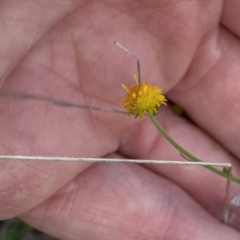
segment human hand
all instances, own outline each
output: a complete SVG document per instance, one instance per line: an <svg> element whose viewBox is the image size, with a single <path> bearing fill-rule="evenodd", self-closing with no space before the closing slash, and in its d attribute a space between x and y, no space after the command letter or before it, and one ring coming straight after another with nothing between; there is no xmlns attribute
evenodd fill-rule
<svg viewBox="0 0 240 240"><path fill-rule="evenodd" d="M158 115L158 119L172 137L192 153L205 161L232 162L236 176L240 176L239 165L239 117L240 111L238 103L239 91L236 80L239 76L239 38L238 16L240 5L237 0L226 1L175 1L115 2L87 1L83 3L78 1L17 1L1 2L1 34L0 52L2 88L36 94L41 94L85 105L114 108L118 108L124 93L119 84L131 85L136 68L135 61L115 47L112 41L117 40L137 55L141 62L143 79L162 87L169 99L183 106L190 120L178 119L165 109ZM61 239L115 239L239 239L240 233L218 221L222 214L225 180L204 169L187 167L157 166L126 164L98 164L54 162L30 162L5 160L1 162L0 187L0 215L2 219L18 216L29 224ZM1 98L0 106L1 126L1 153L8 154L93 157L120 157L152 159L182 159L157 131L148 119L137 120L116 114L63 108L57 107L45 102L12 100ZM239 186L233 185L232 196L239 192Z"/></svg>

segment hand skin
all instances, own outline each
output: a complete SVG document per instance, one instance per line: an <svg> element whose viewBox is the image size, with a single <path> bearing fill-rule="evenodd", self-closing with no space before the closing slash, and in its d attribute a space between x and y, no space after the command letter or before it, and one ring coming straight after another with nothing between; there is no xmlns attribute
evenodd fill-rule
<svg viewBox="0 0 240 240"><path fill-rule="evenodd" d="M136 54L141 61L143 79L162 87L169 100L176 102L186 110L189 120L176 117L166 108L158 114L157 119L174 139L189 151L205 161L220 162L232 162L235 176L240 177L240 147L240 107L239 103L240 89L238 81L240 74L240 15L240 4L238 0L219 1L214 0L104 1L52 0L6 0L0 2L0 60L1 88L44 95L81 104L122 109L119 105L125 93L119 83L131 86L136 68L136 62L112 43L115 39ZM17 216L31 225L60 239L95 240L123 240L137 239L141 240L230 239L240 239L239 220L229 227L221 223L225 186L225 180L202 168L103 163L99 164L52 162L0 161L0 219L6 219ZM25 101L0 97L0 153L8 154L96 157L106 157L183 160L159 133L148 119L138 120L117 114L57 107L45 102ZM232 183L231 199L239 192L240 186Z"/></svg>

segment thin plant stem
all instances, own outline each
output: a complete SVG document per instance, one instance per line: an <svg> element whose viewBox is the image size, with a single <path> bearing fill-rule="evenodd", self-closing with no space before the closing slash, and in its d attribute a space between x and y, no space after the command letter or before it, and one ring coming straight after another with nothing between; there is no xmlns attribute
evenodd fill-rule
<svg viewBox="0 0 240 240"><path fill-rule="evenodd" d="M187 151L171 138L168 134L162 127L153 115L148 114L149 117L158 130L172 146L176 148L186 160L194 162L201 162L203 161L199 159ZM228 173L224 171L221 171L211 166L204 166L204 167L213 172L223 177L228 178ZM233 181L240 184L240 179L235 177L232 175L231 174L230 179Z"/></svg>

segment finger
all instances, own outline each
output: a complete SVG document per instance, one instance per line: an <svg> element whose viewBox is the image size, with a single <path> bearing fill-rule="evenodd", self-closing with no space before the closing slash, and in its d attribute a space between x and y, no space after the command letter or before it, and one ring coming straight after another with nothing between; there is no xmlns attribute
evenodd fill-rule
<svg viewBox="0 0 240 240"><path fill-rule="evenodd" d="M75 179L53 197L32 211L20 217L25 221L39 229L61 239L100 239L140 239L206 239L239 239L239 233L216 221L196 203L183 191L174 184L137 165L129 164L96 164Z"/></svg>
<svg viewBox="0 0 240 240"><path fill-rule="evenodd" d="M192 120L216 139L232 153L239 158L240 152L238 145L239 139L238 131L239 133L240 127L239 120L240 108L237 103L239 95L240 89L236 83L236 79L238 79L240 75L239 67L240 57L240 47L239 40L221 27L219 34L215 33L207 38L199 49L188 73L175 89L169 95L172 100L182 105ZM209 53L205 53L208 48ZM209 62L206 65L207 58Z"/></svg>
<svg viewBox="0 0 240 240"><path fill-rule="evenodd" d="M0 72L1 81L0 84L2 85L5 79L16 66L23 57L55 24L77 5L77 1L65 1L61 3L57 1L50 2L43 2L39 3L35 1L29 1L27 5L26 2L21 0L16 2L14 1L9 0L0 2L1 13L0 24L1 33L0 44L0 63L1 67Z"/></svg>
<svg viewBox="0 0 240 240"><path fill-rule="evenodd" d="M240 29L239 24L240 18L239 14L240 8L240 2L237 0L226 0L228 1L223 1L223 7L221 19L221 23L231 32L239 37L240 35Z"/></svg>
<svg viewBox="0 0 240 240"><path fill-rule="evenodd" d="M203 207L217 218L220 220L223 216L223 208L226 191L226 179L217 175L202 167L184 166L160 165L146 165L146 167L178 184L182 188ZM240 177L240 170L238 160L234 158L228 152L201 130L188 121L183 119L169 118L174 114L166 109L160 114L170 116L166 118L158 116L156 118L171 137L185 149L197 157L206 162L231 163L233 164L233 174ZM187 161L179 155L180 154L158 131L148 118L137 123L126 133L122 139L122 143L120 148L119 153L128 158L134 158L166 160L172 160ZM239 191L239 185L232 183L231 185L230 198L233 198Z"/></svg>

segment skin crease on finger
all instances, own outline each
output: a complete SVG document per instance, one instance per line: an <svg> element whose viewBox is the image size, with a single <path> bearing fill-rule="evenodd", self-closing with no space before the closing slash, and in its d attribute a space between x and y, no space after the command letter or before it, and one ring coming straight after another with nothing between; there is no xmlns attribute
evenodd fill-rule
<svg viewBox="0 0 240 240"><path fill-rule="evenodd" d="M132 74L136 72L135 62L112 44L112 40L117 40L133 51L141 60L143 78L163 87L165 92L170 92L169 97L181 103L179 81L184 83L194 67L197 51L207 37L216 36L218 24L221 13L221 1L174 1L133 1L133 5L124 1L112 2L89 1L82 4L76 1L52 1L53 10L49 9L49 1L41 1L41 11L36 19L34 14L39 12L30 5L25 5L26 13L11 1L2 2L2 32L0 48L2 55L2 87L13 90L46 95L73 102L102 107L118 108L123 94L119 86L122 82L129 85L132 83ZM184 181L178 183L183 190L158 175L138 166L119 165L119 169L113 165L97 165L80 175L89 166L81 163L38 163L2 161L0 167L0 215L2 219L24 214L23 218L28 222L54 235L61 237L59 230L64 229L67 239L78 239L82 235L91 236L87 239L100 239L103 231L105 239L120 239L130 233L134 236L141 230L140 237L153 236L152 239L183 239L186 235L194 239L206 239L210 235L214 240L229 236L233 239L239 239L239 234L213 219L204 208L216 215L220 210L219 205L214 211L203 197L209 192L202 190L203 196L199 196L198 189ZM132 128L150 126L146 119L140 122L119 115L58 108L47 103L0 99L1 125L1 152L9 154L53 155L91 157L101 157L121 149L123 155L144 157L134 150L124 149L123 143ZM203 140L198 150L189 144L189 150L195 150L204 157L204 151L212 155L215 143L208 135L215 135L202 123L204 116L200 116L201 122L190 114L194 107L185 104L189 114L203 129L184 122L182 127L174 126L172 136L182 131L187 133L186 143L190 139ZM137 185L138 192L129 203L131 206L138 202L133 212L126 207L123 212L119 211L128 203L128 195L120 191L125 191L124 186L135 183L127 192L133 194ZM116 193L119 188L120 202L105 204L104 194ZM237 160L222 149L217 152L218 158L235 163L238 174ZM203 101L194 102L194 97L200 92L193 94L184 92L183 102L187 99L202 111ZM90 186L99 180L104 185L95 196ZM17 22L28 23L27 28L17 24L12 31L6 23L13 23L13 19ZM227 33L222 33L226 42L233 42L236 49L237 41ZM63 196L53 194L66 185L71 187ZM163 199L159 188L166 191L172 187L172 192L167 199ZM162 147L155 145L159 152L151 155L151 157L167 154ZM198 176L214 181L209 174L201 171ZM149 141L156 139L156 129L150 131ZM88 195L96 207L95 211L92 203L88 209L82 204L88 203ZM8 36L14 36L17 30L17 37L8 46ZM178 182L174 177L175 172L169 171L169 179ZM182 175L190 178L189 170L183 170ZM215 205L219 204L213 194L210 199ZM139 143L132 133L131 144ZM192 225L198 235L194 235L188 224ZM204 66L204 55L197 60ZM219 139L225 147L230 148L223 140L224 136ZM136 222L137 216L135 212L140 214L142 221ZM138 179L140 175L147 179L146 183ZM13 9L22 13L20 20ZM142 145L142 151L149 151L146 146ZM92 229L92 222L96 222L96 228ZM170 208L170 203L175 204L176 208ZM81 230L79 219L84 222ZM41 28L30 28L32 24ZM107 236L110 227L112 235ZM164 214L165 203L168 211ZM104 180L100 179L104 170ZM67 231L62 225L67 224ZM93 177L84 178L88 174ZM143 189L139 188L140 181ZM35 5L36 1L29 1ZM25 213L34 208L31 212Z"/></svg>

